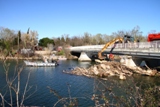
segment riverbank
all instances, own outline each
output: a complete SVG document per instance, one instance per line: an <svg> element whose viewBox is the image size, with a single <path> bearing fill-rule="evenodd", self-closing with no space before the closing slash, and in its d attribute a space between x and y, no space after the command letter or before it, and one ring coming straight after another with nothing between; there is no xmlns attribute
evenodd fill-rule
<svg viewBox="0 0 160 107"><path fill-rule="evenodd" d="M45 57L49 59L50 58L54 59L55 60L65 60L69 59L64 56L52 56L52 57L49 55L44 55L40 56L36 55L31 57L18 56L10 57L12 56L3 57L5 56L0 56L0 60L8 59L9 60L14 59L15 60L19 59L26 60L40 60L44 58Z"/></svg>
<svg viewBox="0 0 160 107"><path fill-rule="evenodd" d="M20 57L15 56L17 57L13 57L7 56L8 57L1 56L0 58L1 60L8 59L13 59L17 60L18 59L22 59L26 60L26 59L30 60L37 59L41 59L41 58L36 56L32 57L24 57L20 56Z"/></svg>

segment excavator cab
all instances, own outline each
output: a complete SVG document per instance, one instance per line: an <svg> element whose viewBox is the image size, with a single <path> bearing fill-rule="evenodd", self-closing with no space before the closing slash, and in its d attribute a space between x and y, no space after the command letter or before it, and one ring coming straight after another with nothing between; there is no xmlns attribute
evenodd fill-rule
<svg viewBox="0 0 160 107"><path fill-rule="evenodd" d="M135 38L129 35L124 35L123 40L124 38L124 43L132 42L136 41L133 39Z"/></svg>

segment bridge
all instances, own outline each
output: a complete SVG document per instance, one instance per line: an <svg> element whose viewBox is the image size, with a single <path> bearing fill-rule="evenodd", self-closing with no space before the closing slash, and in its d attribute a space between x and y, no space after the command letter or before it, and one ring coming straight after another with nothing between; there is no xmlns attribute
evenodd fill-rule
<svg viewBox="0 0 160 107"><path fill-rule="evenodd" d="M159 62L160 56L160 41L156 41L152 42L147 42L131 43L121 43L117 44L112 53L113 54L121 56L132 56L132 59L136 59L136 60L133 61L137 63L137 61L138 60L144 60L149 63L148 64L148 65L153 66L160 66L160 60ZM90 45L86 46L82 46L70 47L70 50L71 54L76 56L79 57L80 62L81 61L92 60L96 58L98 53L104 46L105 45ZM113 46L114 45L110 45L102 54L102 55L109 54L111 49ZM141 61L138 61L139 62ZM152 63L153 62L155 63Z"/></svg>

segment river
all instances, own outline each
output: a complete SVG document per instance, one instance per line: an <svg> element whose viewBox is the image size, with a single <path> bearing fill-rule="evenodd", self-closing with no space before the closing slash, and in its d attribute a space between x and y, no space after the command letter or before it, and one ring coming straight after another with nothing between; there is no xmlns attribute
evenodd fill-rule
<svg viewBox="0 0 160 107"><path fill-rule="evenodd" d="M59 96L63 97L67 97L71 96L71 98L75 97L78 99L78 103L79 107L84 107L93 106L95 102L90 99L95 91L95 86L103 87L101 86L103 85L98 85L97 81L101 81L106 85L112 84L111 83L111 81L119 85L126 86L129 84L133 86L132 81L140 83L147 84L153 83L157 85L160 85L160 81L158 77L152 77L146 76L134 75L133 78L129 77L128 76L126 81L122 80L119 80L118 77L109 77L107 81L97 79L80 76L66 74L61 71L66 70L70 70L75 67L82 67L86 68L94 64L93 62L79 62L76 60L66 60L62 61L59 61L59 66L53 67L24 67L24 68L21 74L21 85L20 90L21 88L21 94L23 89L24 91L24 87L26 83L29 72L32 74L30 74L29 83L29 87L32 87L27 94L32 96L30 97L24 101L24 105L27 106L38 106L53 107L56 102L58 101L58 97L52 93L48 87L55 90L58 94ZM6 91L6 87L5 89L6 83L6 79L4 71L2 62L0 62L0 69L1 67L0 74L0 92L1 92L5 93ZM9 60L10 66L10 71L9 78L12 78L14 73L15 69L16 62L13 60ZM124 94L120 88L115 88L114 90L119 94L120 93ZM9 100L9 94L6 94L5 97L6 100ZM22 60L19 62L21 67L24 64ZM36 92L32 95L31 94L36 88L37 86L37 88ZM61 103L60 103L55 107L62 107Z"/></svg>

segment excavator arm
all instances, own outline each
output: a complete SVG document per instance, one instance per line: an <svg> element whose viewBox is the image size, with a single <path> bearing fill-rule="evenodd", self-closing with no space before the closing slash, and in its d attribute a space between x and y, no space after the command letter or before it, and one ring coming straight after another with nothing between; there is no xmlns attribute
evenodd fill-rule
<svg viewBox="0 0 160 107"><path fill-rule="evenodd" d="M100 59L104 59L104 57L102 57L102 52L104 51L111 45L118 41L122 42L123 40L123 38L116 38L112 40L105 44L105 45L98 53L98 58Z"/></svg>

